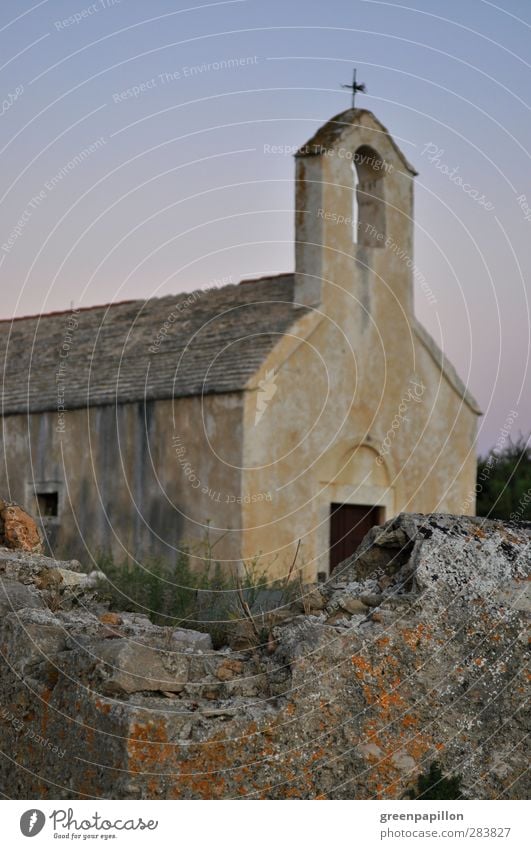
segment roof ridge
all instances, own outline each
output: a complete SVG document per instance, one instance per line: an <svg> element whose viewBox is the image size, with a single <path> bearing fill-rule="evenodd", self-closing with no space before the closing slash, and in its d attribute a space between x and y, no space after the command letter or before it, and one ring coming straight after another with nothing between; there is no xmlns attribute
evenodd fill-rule
<svg viewBox="0 0 531 849"><path fill-rule="evenodd" d="M10 318L0 318L0 324L12 323L22 321L82 313L137 303L145 304L150 302L166 300L173 300L177 298L189 296L197 292L209 293L215 291L221 291L231 288L235 288L243 284L247 285L267 281L272 281L292 276L295 272L285 272L274 275L266 275L256 278L243 279L236 283L228 283L223 286L206 285L204 289L198 288L165 295L142 298L133 298L115 302L111 302L76 308L72 307L68 309L17 316Z"/></svg>
<svg viewBox="0 0 531 849"><path fill-rule="evenodd" d="M134 303L143 299L129 299L118 302L103 304L97 304L85 307L81 307L77 308L73 307L63 310L54 310L49 312L29 314L10 318L0 318L0 324L12 323L26 320L59 316L64 315L76 314L82 312L87 312L111 306L120 306L125 304Z"/></svg>
<svg viewBox="0 0 531 849"><path fill-rule="evenodd" d="M361 126L361 119L367 115L380 129L383 135L387 137L391 145L404 165L414 177L419 174L411 164L389 130L375 114L369 109L350 108L334 116L319 127L309 140L297 150L295 157L300 158L322 155L323 151L332 148L343 133L350 127Z"/></svg>

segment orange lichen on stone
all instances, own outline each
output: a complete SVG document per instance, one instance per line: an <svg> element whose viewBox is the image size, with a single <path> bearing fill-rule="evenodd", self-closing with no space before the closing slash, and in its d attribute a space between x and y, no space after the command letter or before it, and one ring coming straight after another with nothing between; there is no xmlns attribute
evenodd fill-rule
<svg viewBox="0 0 531 849"><path fill-rule="evenodd" d="M215 674L219 681L229 681L242 674L243 669L243 665L242 661L237 660L225 659L217 668Z"/></svg>
<svg viewBox="0 0 531 849"><path fill-rule="evenodd" d="M355 668L357 677L362 679L363 674L371 670L371 666L367 659L359 655L354 655L351 657L351 661Z"/></svg>
<svg viewBox="0 0 531 849"><path fill-rule="evenodd" d="M408 647L413 650L417 648L419 643L423 640L429 640L431 637L431 629L424 623L419 623L415 628L411 629L406 628L402 630L403 639Z"/></svg>
<svg viewBox="0 0 531 849"><path fill-rule="evenodd" d="M116 627L123 623L123 619L119 614L112 612L107 612L99 615L99 621L103 624Z"/></svg>
<svg viewBox="0 0 531 849"><path fill-rule="evenodd" d="M32 553L42 553L43 548L41 538L35 520L20 507L16 504L7 502L0 498L0 544L12 549L18 549Z"/></svg>
<svg viewBox="0 0 531 849"><path fill-rule="evenodd" d="M185 759L178 765L179 771L178 786L189 793L183 793L182 796L191 798L220 800L227 797L227 782L223 773L233 765L233 760L227 750L227 746L223 742L218 742L206 751L201 746L196 756L192 755Z"/></svg>
<svg viewBox="0 0 531 849"><path fill-rule="evenodd" d="M148 773L152 771L161 772L167 763L172 761L175 755L175 745L168 742L165 724L161 718L156 721L150 721L145 724L136 722L132 727L131 734L127 741L128 770L132 773Z"/></svg>

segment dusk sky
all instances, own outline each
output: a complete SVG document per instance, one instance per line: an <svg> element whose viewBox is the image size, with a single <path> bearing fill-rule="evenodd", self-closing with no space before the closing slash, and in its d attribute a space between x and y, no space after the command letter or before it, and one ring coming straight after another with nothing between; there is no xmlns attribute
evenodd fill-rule
<svg viewBox="0 0 531 849"><path fill-rule="evenodd" d="M479 447L483 452L495 443L511 410L518 413L512 436L531 431L529 279L531 271L530 75L531 5L528 0L466 0L413 0L413 4L375 0L189 2L121 0L42 0L38 3L4 0L0 9L2 56L0 266L2 318L168 294L293 269L294 149L309 139L320 125L350 105L349 95L339 86L350 81L354 65L369 91L357 101L381 119L417 171L415 261L436 297L433 304L418 288L415 309L486 412L480 424ZM285 147L284 153L269 153L269 146ZM470 191L457 183L460 174Z"/></svg>

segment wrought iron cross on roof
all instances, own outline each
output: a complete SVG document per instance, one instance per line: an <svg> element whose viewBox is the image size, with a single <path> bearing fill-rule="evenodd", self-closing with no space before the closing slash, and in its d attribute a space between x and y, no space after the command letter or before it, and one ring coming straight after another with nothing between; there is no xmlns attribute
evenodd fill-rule
<svg viewBox="0 0 531 849"><path fill-rule="evenodd" d="M352 84L342 84L342 88L352 91L352 108L355 109L355 98L357 92L366 93L366 87L364 83L358 84L356 79L357 69L354 69L353 74L353 80Z"/></svg>

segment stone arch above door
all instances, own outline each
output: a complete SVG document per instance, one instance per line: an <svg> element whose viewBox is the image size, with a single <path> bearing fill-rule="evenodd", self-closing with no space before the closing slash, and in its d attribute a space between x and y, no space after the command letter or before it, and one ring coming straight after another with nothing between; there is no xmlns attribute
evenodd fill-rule
<svg viewBox="0 0 531 849"><path fill-rule="evenodd" d="M388 487L393 476L387 462L386 458L381 458L378 463L379 453L367 442L354 443L347 440L343 440L334 444L321 458L316 465L316 475L319 483L352 485L354 483L360 484L365 483L384 488Z"/></svg>
<svg viewBox="0 0 531 849"><path fill-rule="evenodd" d="M318 466L318 487L319 495L317 507L316 538L316 560L318 564L317 573L325 576L330 573L330 547L331 509L332 505L351 505L381 508L379 514L381 523L395 515L395 492L390 483L393 479L393 475L384 462L378 463L379 453L369 444L342 441L331 448L322 458Z"/></svg>

